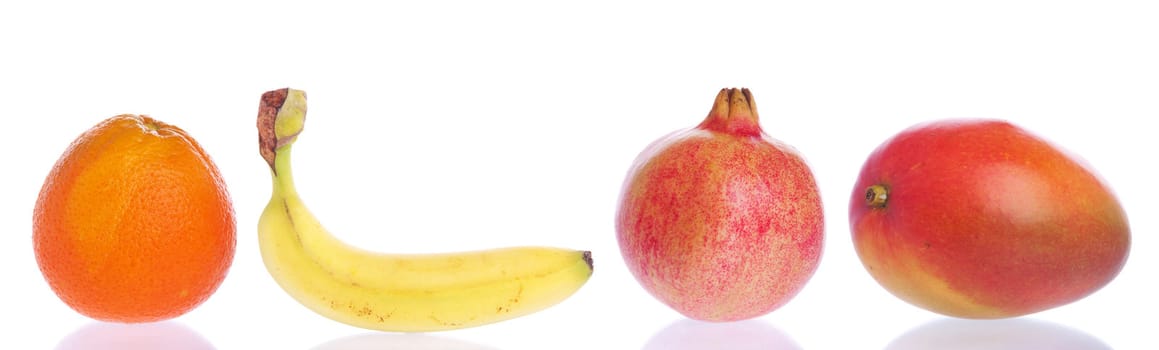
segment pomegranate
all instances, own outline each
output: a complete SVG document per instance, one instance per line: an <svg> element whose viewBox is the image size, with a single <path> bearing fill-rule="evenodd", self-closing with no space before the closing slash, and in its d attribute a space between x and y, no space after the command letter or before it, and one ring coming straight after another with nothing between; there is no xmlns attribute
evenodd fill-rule
<svg viewBox="0 0 1159 350"><path fill-rule="evenodd" d="M764 315L782 306L798 293L815 272L822 252L824 229L822 206L818 188L809 166L796 150L762 132L753 98L748 89L721 89L707 117L696 127L675 132L649 145L634 162L623 185L616 217L616 232L622 256L637 281L654 297L689 318L707 321L736 321Z"/></svg>

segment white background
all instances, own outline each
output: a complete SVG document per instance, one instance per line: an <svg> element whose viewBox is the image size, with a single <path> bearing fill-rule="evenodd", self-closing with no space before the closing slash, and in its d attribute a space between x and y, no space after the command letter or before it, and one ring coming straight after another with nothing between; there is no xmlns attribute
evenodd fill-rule
<svg viewBox="0 0 1159 350"><path fill-rule="evenodd" d="M333 1L152 4L114 2L0 4L0 177L0 262L5 276L0 326L4 348L75 349L77 344L124 341L178 342L195 349L316 349L374 348L537 349L684 349L723 348L884 349L945 348L948 342L990 348L1159 349L1154 333L1157 255L1156 118L1159 114L1159 8L1153 1L869 1L752 2L706 1L679 5L661 1L518 2L496 1L396 1L374 6ZM1134 234L1131 258L1117 279L1094 295L1073 304L1010 321L968 322L949 320L901 302L880 288L864 271L852 249L845 210L858 169L870 151L893 133L917 122L950 117L1007 118L1083 157L1113 186L1128 214ZM645 294L628 273L619 255L612 223L621 181L634 157L648 143L671 131L700 123L720 87L751 87L766 132L798 148L812 166L825 201L827 234L822 265L805 289L786 306L756 320L720 325L690 322ZM100 120L121 113L147 114L185 129L205 147L225 176L237 212L238 250L228 277L212 299L190 313L166 323L128 327L96 323L72 311L56 298L38 273L31 242L31 209L45 175L71 140ZM427 252L538 244L594 250L595 274L582 290L556 307L523 318L478 328L422 335L402 335L364 331L314 315L285 295L265 272L257 247L255 222L269 195L269 176L257 149L255 118L260 93L286 86L308 91L310 115L295 152L297 184L305 199L331 230L350 243L385 252Z"/></svg>

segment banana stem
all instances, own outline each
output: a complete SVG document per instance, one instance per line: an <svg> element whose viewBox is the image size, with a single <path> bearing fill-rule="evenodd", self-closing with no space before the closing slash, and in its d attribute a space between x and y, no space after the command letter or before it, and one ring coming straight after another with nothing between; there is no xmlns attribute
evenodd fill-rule
<svg viewBox="0 0 1159 350"><path fill-rule="evenodd" d="M295 185L293 180L291 162L291 155L292 145L287 145L277 149L274 166L271 170L273 179L274 193L275 196L280 196L283 200L289 198L294 198L298 196Z"/></svg>

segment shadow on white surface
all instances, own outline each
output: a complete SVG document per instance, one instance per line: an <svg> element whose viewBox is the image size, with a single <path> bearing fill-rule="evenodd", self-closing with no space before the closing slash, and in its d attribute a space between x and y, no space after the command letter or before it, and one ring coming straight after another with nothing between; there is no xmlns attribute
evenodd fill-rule
<svg viewBox="0 0 1159 350"><path fill-rule="evenodd" d="M996 320L972 320L945 318L928 322L908 331L895 339L887 346L886 350L942 349L949 350L984 349L988 350L1041 349L1064 350L1111 350L1111 348L1100 340L1081 331L1049 322L1024 318Z"/></svg>
<svg viewBox="0 0 1159 350"><path fill-rule="evenodd" d="M311 348L313 350L354 350L387 349L430 350L436 349L443 350L498 350L494 348L460 340L425 334L366 333L335 339Z"/></svg>
<svg viewBox="0 0 1159 350"><path fill-rule="evenodd" d="M752 319L743 321L724 323L703 322L690 319L681 319L669 325L652 336L642 349L647 350L692 350L715 349L732 349L739 350L754 349L771 350L802 349L787 334L770 324L760 319Z"/></svg>
<svg viewBox="0 0 1159 350"><path fill-rule="evenodd" d="M128 324L97 322L92 322L81 327L65 337L57 344L55 350L134 350L157 349L188 350L211 350L215 349L211 343L192 329L173 320L153 323L135 324Z"/></svg>

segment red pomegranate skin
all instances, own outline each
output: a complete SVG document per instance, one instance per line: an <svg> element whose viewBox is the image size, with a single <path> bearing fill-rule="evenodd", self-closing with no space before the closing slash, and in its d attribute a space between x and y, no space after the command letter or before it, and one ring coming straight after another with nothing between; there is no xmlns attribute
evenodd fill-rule
<svg viewBox="0 0 1159 350"><path fill-rule="evenodd" d="M761 130L751 94L747 89L722 89L706 119L697 127L676 132L653 143L640 154L631 168L623 185L616 220L617 239L627 267L646 291L671 308L692 319L721 322L748 319L766 314L782 306L799 292L815 272L822 252L824 229L822 205L818 188L809 166L793 148L772 138Z"/></svg>
<svg viewBox="0 0 1159 350"><path fill-rule="evenodd" d="M1043 139L1007 121L981 119L960 119L929 122L908 128L880 145L867 159L853 189L848 212L855 248L865 268L887 291L912 304L945 315L963 318L1010 318L1049 309L1081 299L1108 284L1125 264L1131 240L1126 215L1110 188L1087 165ZM875 189L884 196L875 201Z"/></svg>

